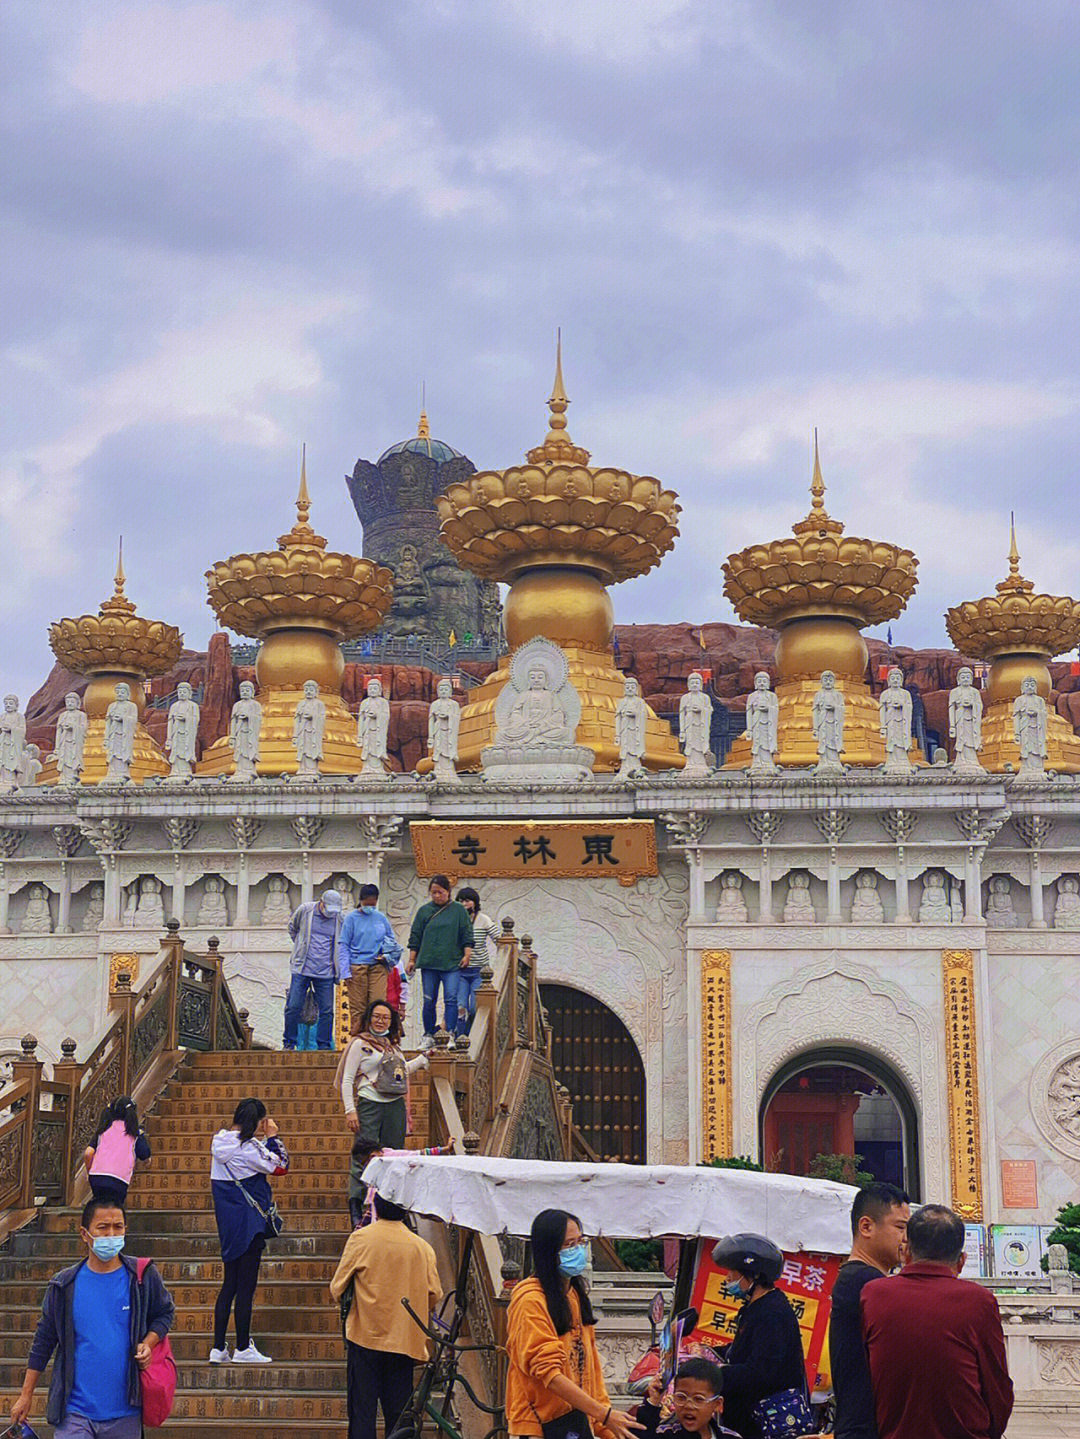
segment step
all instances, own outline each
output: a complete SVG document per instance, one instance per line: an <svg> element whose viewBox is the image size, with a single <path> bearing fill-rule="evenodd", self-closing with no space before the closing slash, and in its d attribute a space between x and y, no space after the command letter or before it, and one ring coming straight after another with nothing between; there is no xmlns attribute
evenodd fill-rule
<svg viewBox="0 0 1080 1439"><path fill-rule="evenodd" d="M271 1303L261 1288L256 1292L252 1328L257 1338L264 1332L277 1332L301 1337L309 1334L319 1336L341 1333L338 1306L331 1300L327 1286L312 1286L317 1291L314 1303L299 1304L294 1296L287 1296L283 1302ZM0 1295L0 1336L32 1335L39 1319L42 1291L38 1288L32 1300L20 1302L12 1300L8 1294ZM179 1333L209 1336L212 1332L213 1305L217 1295L217 1286L208 1286L200 1292L206 1297L203 1303L180 1302L176 1292L177 1310L174 1328Z"/></svg>
<svg viewBox="0 0 1080 1439"><path fill-rule="evenodd" d="M153 1112L144 1118L144 1124L155 1150L167 1139L179 1137L197 1136L207 1143L224 1126L220 1114L186 1114L180 1112L163 1116ZM332 1101L324 1106L312 1103L304 1107L303 1116L304 1132L312 1134L338 1134L345 1131L344 1109L341 1103Z"/></svg>
<svg viewBox="0 0 1080 1439"><path fill-rule="evenodd" d="M341 1253L321 1258L278 1257L267 1248L260 1267L260 1288L269 1281L282 1280L310 1283L329 1283ZM162 1279L170 1289L177 1283L200 1284L219 1284L222 1278L220 1257L196 1257L165 1258L155 1252L154 1260ZM0 1258L0 1303L9 1284L30 1283L43 1287L58 1268L55 1258L41 1257Z"/></svg>
<svg viewBox="0 0 1080 1439"><path fill-rule="evenodd" d="M84 1257L87 1249L74 1230L68 1234L45 1234L25 1230L13 1236L11 1259L44 1259L54 1270ZM216 1236L160 1234L140 1236L137 1247L140 1253L150 1254L158 1262L169 1259L184 1260L218 1259L220 1247ZM343 1219L341 1236L334 1234L305 1235L285 1233L273 1242L271 1253L275 1256L337 1260L348 1228ZM129 1231L133 1217L129 1215Z"/></svg>
<svg viewBox="0 0 1080 1439"><path fill-rule="evenodd" d="M133 1210L127 1217L128 1236L168 1233L182 1235L216 1236L216 1228L208 1192L205 1204L198 1206L189 1203L182 1209L170 1208L163 1202ZM303 1213L302 1220L292 1226L293 1234L338 1233L345 1223L346 1200L343 1193L339 1210L322 1204ZM78 1226L80 1210L45 1210L44 1233L73 1233ZM302 1194L296 1202L303 1203Z"/></svg>
<svg viewBox="0 0 1080 1439"><path fill-rule="evenodd" d="M344 1351L339 1327L334 1327L318 1335L302 1335L271 1331L261 1326L258 1332L258 1343L275 1361L276 1366L291 1364L331 1364L343 1359ZM211 1339L210 1329L194 1328L188 1332L174 1330L169 1337L178 1365L204 1365L207 1360ZM20 1368L15 1382L20 1385L37 1317L35 1313L33 1323L25 1331L0 1334L0 1361L15 1361ZM242 1372L242 1367L238 1366L236 1373ZM230 1343L233 1332L230 1328Z"/></svg>
<svg viewBox="0 0 1080 1439"><path fill-rule="evenodd" d="M208 1364L209 1339L190 1340L194 1354L178 1356L178 1389L204 1393L208 1391L243 1391L255 1394L272 1390L332 1390L345 1387L345 1363L343 1343L339 1337L329 1341L326 1347L336 1349L337 1355L321 1355L314 1363L284 1363L268 1340L260 1336L258 1344L274 1361L273 1365ZM0 1389L19 1389L26 1369L26 1344L18 1360L0 1360Z"/></svg>
<svg viewBox="0 0 1080 1439"><path fill-rule="evenodd" d="M311 1421L313 1432L319 1432L318 1425L343 1425L347 1422L345 1386L343 1382L339 1388L327 1391L269 1391L265 1393L208 1392L178 1389L172 1413L172 1420L191 1420L216 1419L234 1424L238 1420L262 1420L268 1424L280 1425L302 1419ZM46 1401L44 1387L39 1385L31 1411L30 1422L41 1433L38 1421L43 1420ZM8 1415L18 1389L13 1386L0 1392L0 1414ZM198 1430L200 1438L208 1432L201 1426ZM174 1424L170 1423L166 1432L173 1434ZM237 1431L233 1428L232 1439L237 1439ZM249 1432L246 1424L243 1433Z"/></svg>
<svg viewBox="0 0 1080 1439"><path fill-rule="evenodd" d="M213 1134L159 1137L151 1127L148 1132L153 1154L149 1165L136 1166L135 1181L154 1174L160 1160L172 1171L183 1171L193 1166L206 1171L211 1159L210 1147ZM354 1139L342 1116L336 1128L322 1133L312 1133L298 1125L294 1133L282 1127L280 1138L290 1155L326 1156L333 1164L342 1156L346 1162Z"/></svg>

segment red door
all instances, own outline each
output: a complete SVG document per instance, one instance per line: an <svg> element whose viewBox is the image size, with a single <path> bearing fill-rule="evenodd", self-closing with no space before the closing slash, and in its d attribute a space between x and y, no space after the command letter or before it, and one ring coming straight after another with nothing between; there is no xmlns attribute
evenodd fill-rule
<svg viewBox="0 0 1080 1439"><path fill-rule="evenodd" d="M782 1090L771 1101L764 1120L764 1165L768 1171L808 1176L811 1162L817 1154L852 1154L854 1150L853 1120L860 1098L857 1094L825 1093L789 1093Z"/></svg>

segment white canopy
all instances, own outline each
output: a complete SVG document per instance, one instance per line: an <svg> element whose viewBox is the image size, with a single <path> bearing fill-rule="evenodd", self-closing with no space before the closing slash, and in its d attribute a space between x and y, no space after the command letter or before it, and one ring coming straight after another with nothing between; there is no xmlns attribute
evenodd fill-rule
<svg viewBox="0 0 1080 1439"><path fill-rule="evenodd" d="M856 1189L840 1183L774 1174L700 1167L650 1166L529 1161L477 1156L415 1156L372 1158L362 1177L387 1199L413 1211L486 1234L528 1237L535 1214L548 1207L563 1209L579 1217L584 1234L614 1238L675 1236L716 1238L735 1232L755 1232L766 1236L783 1249L846 1254L851 1243L850 1212Z"/></svg>

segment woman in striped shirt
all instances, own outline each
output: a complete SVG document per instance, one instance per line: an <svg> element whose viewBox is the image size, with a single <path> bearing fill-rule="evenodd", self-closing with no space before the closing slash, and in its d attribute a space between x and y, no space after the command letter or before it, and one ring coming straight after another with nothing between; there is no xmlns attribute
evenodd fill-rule
<svg viewBox="0 0 1080 1439"><path fill-rule="evenodd" d="M467 1048L469 1032L475 1016L476 1004L476 990L480 983L484 966L493 963L496 934L494 921L481 911L479 894L474 887L461 887L455 898L466 910L472 923L475 944L471 954L469 964L458 969L453 976L453 995L457 1003L456 1043L459 1048Z"/></svg>

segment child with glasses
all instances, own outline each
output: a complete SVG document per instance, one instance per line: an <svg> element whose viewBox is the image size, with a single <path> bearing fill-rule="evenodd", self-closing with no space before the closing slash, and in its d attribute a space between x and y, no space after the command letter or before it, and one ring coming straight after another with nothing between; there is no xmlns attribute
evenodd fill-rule
<svg viewBox="0 0 1080 1439"><path fill-rule="evenodd" d="M638 1408L637 1419L644 1426L646 1439L662 1434L667 1439L717 1439L721 1436L735 1436L735 1431L722 1427L718 1417L722 1407L722 1379L720 1367L712 1361L697 1357L681 1360L673 1384L673 1415L667 1419L662 1419L661 1408L662 1395L660 1374L654 1376L648 1387L645 1400Z"/></svg>

